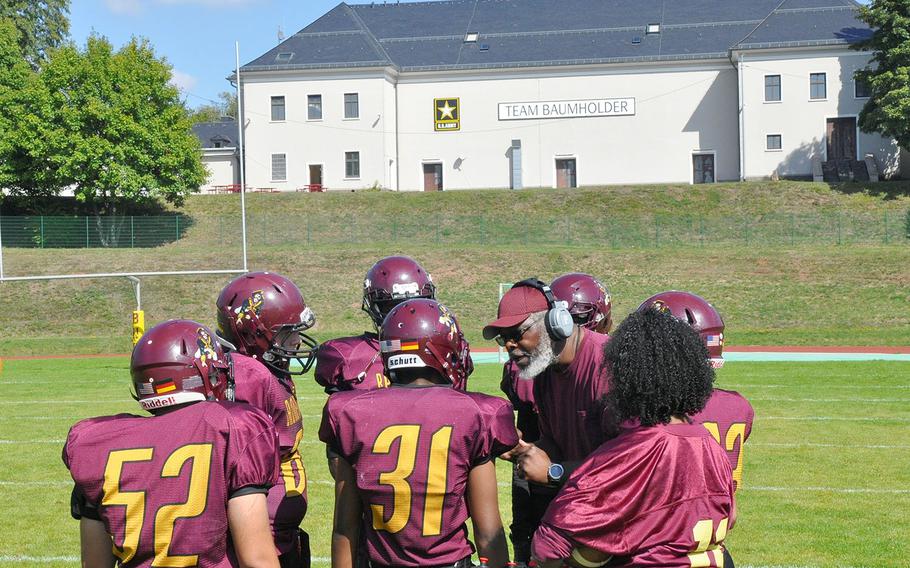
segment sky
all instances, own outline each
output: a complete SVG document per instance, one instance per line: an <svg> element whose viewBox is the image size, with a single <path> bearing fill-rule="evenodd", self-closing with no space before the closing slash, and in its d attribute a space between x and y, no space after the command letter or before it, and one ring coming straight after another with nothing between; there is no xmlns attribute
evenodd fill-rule
<svg viewBox="0 0 910 568"><path fill-rule="evenodd" d="M72 0L70 9L71 37L79 46L84 46L87 38L93 32L108 38L115 47L121 47L134 36L146 37L154 47L157 55L166 58L173 68L173 82L184 94L188 106L194 108L217 101L219 92L234 90L226 78L235 68L235 42L240 42L240 59L242 65L256 58L278 44L279 28L287 38L339 4L341 0ZM350 3L366 3L360 0Z"/></svg>
<svg viewBox="0 0 910 568"><path fill-rule="evenodd" d="M338 4L341 0L72 0L70 16L72 40L83 47L87 37L93 32L107 37L115 47L123 46L133 35L149 39L158 55L166 58L173 68L173 83L180 88L189 107L194 108L218 101L218 92L234 90L226 78L235 68L235 42L240 42L240 61L242 65L256 58L278 44L279 29L287 37L304 28ZM349 3L365 4L369 0L355 0Z"/></svg>

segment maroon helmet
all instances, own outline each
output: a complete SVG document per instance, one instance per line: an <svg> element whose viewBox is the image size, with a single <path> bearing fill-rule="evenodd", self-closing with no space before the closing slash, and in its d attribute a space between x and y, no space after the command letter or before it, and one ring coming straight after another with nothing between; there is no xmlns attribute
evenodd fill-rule
<svg viewBox="0 0 910 568"><path fill-rule="evenodd" d="M647 299L639 306L638 312L651 307L663 310L669 310L673 316L686 322L696 330L706 342L712 366L718 368L723 367L724 323L718 311L708 302L703 298L693 293L682 291L667 291L655 295Z"/></svg>
<svg viewBox="0 0 910 568"><path fill-rule="evenodd" d="M287 278L276 273L256 272L239 276L226 285L217 299L218 334L236 348L238 352L258 359L273 371L282 374L303 374L313 365L318 344L313 338L302 332L314 326L315 316L306 303L299 288ZM290 359L296 360L303 369L291 371Z"/></svg>
<svg viewBox="0 0 910 568"><path fill-rule="evenodd" d="M169 320L153 327L143 335L132 351L130 367L135 396L144 409L151 412L155 410L185 403L207 400L223 400L228 383L229 365L223 352L214 335L208 327L192 320Z"/></svg>
<svg viewBox="0 0 910 568"><path fill-rule="evenodd" d="M445 306L432 299L412 299L395 306L380 326L380 347L383 363L388 376L394 383L396 370L407 368L431 368L452 383L455 389L464 390L468 374L466 364L469 354L469 348L453 313Z"/></svg>
<svg viewBox="0 0 910 568"><path fill-rule="evenodd" d="M611 313L612 306L610 293L602 283L592 276L584 273L567 273L556 278L549 286L557 299L567 302L574 321L580 326L590 330L600 331L607 333L612 326Z"/></svg>
<svg viewBox="0 0 910 568"><path fill-rule="evenodd" d="M370 317L378 329L386 316L396 305L407 299L420 298L434 299L436 290L429 273L415 260L406 256L391 256L380 259L372 266L365 276L362 308Z"/></svg>

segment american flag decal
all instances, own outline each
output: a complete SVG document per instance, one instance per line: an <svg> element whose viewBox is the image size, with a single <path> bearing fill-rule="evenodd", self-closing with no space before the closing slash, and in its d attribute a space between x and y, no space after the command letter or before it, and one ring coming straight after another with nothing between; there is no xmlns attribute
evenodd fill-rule
<svg viewBox="0 0 910 568"><path fill-rule="evenodd" d="M154 393L154 389L151 383L143 383L138 385L138 395L150 395Z"/></svg>
<svg viewBox="0 0 910 568"><path fill-rule="evenodd" d="M399 351L401 350L401 341L396 339L397 340L384 340L380 342L380 346L381 352L385 353Z"/></svg>
<svg viewBox="0 0 910 568"><path fill-rule="evenodd" d="M717 347L723 345L723 338L722 334L718 335L706 335L706 343L708 347Z"/></svg>

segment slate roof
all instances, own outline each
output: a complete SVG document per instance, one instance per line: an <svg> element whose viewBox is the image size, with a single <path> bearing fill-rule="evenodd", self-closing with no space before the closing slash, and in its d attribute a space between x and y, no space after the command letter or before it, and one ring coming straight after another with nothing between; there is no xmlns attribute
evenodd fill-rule
<svg viewBox="0 0 910 568"><path fill-rule="evenodd" d="M193 132L199 139L203 148L215 148L215 142L221 141L221 147L237 147L236 141L238 133L237 122L232 118L225 118L220 121L214 122L204 122L195 124L192 128Z"/></svg>
<svg viewBox="0 0 910 568"><path fill-rule="evenodd" d="M377 3L354 5L344 2L268 52L243 66L243 71L388 67L404 71L454 70L621 62L691 60L727 57L732 50L778 47L844 45L872 35L870 29L854 15L858 4L853 0L449 0L430 2ZM660 24L660 33L645 34L647 24ZM478 42L464 42L466 32L478 32Z"/></svg>

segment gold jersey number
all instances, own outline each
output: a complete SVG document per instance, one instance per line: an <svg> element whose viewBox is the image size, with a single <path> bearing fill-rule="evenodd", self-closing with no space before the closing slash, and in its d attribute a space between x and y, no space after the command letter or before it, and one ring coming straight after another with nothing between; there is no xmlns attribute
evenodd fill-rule
<svg viewBox="0 0 910 568"><path fill-rule="evenodd" d="M377 437L373 445L372 454L389 454L395 441L399 439L397 464L393 471L381 473L379 477L379 484L390 486L393 492L392 511L390 515L386 515L386 506L379 504L370 504L373 528L395 534L404 529L411 517L412 503L412 489L408 480L414 472L421 427L417 425L393 425L385 428ZM443 504L446 492L449 448L453 426L443 426L432 434L427 473L422 532L423 536L438 536L441 531Z"/></svg>
<svg viewBox="0 0 910 568"><path fill-rule="evenodd" d="M152 567L175 568L189 567L198 565L198 555L169 555L169 548L172 541L175 521L181 519L197 517L205 511L207 501L212 444L189 444L176 449L167 458L160 473L161 477L179 477L185 463L192 459L192 465L187 482L187 498L185 502L162 505L154 514L154 548L155 556ZM102 507L121 506L125 508L124 538L121 544L113 543L113 553L124 563L129 562L136 554L145 517L145 491L123 491L120 486L124 464L152 461L154 448L135 448L113 451L109 454L104 473Z"/></svg>

